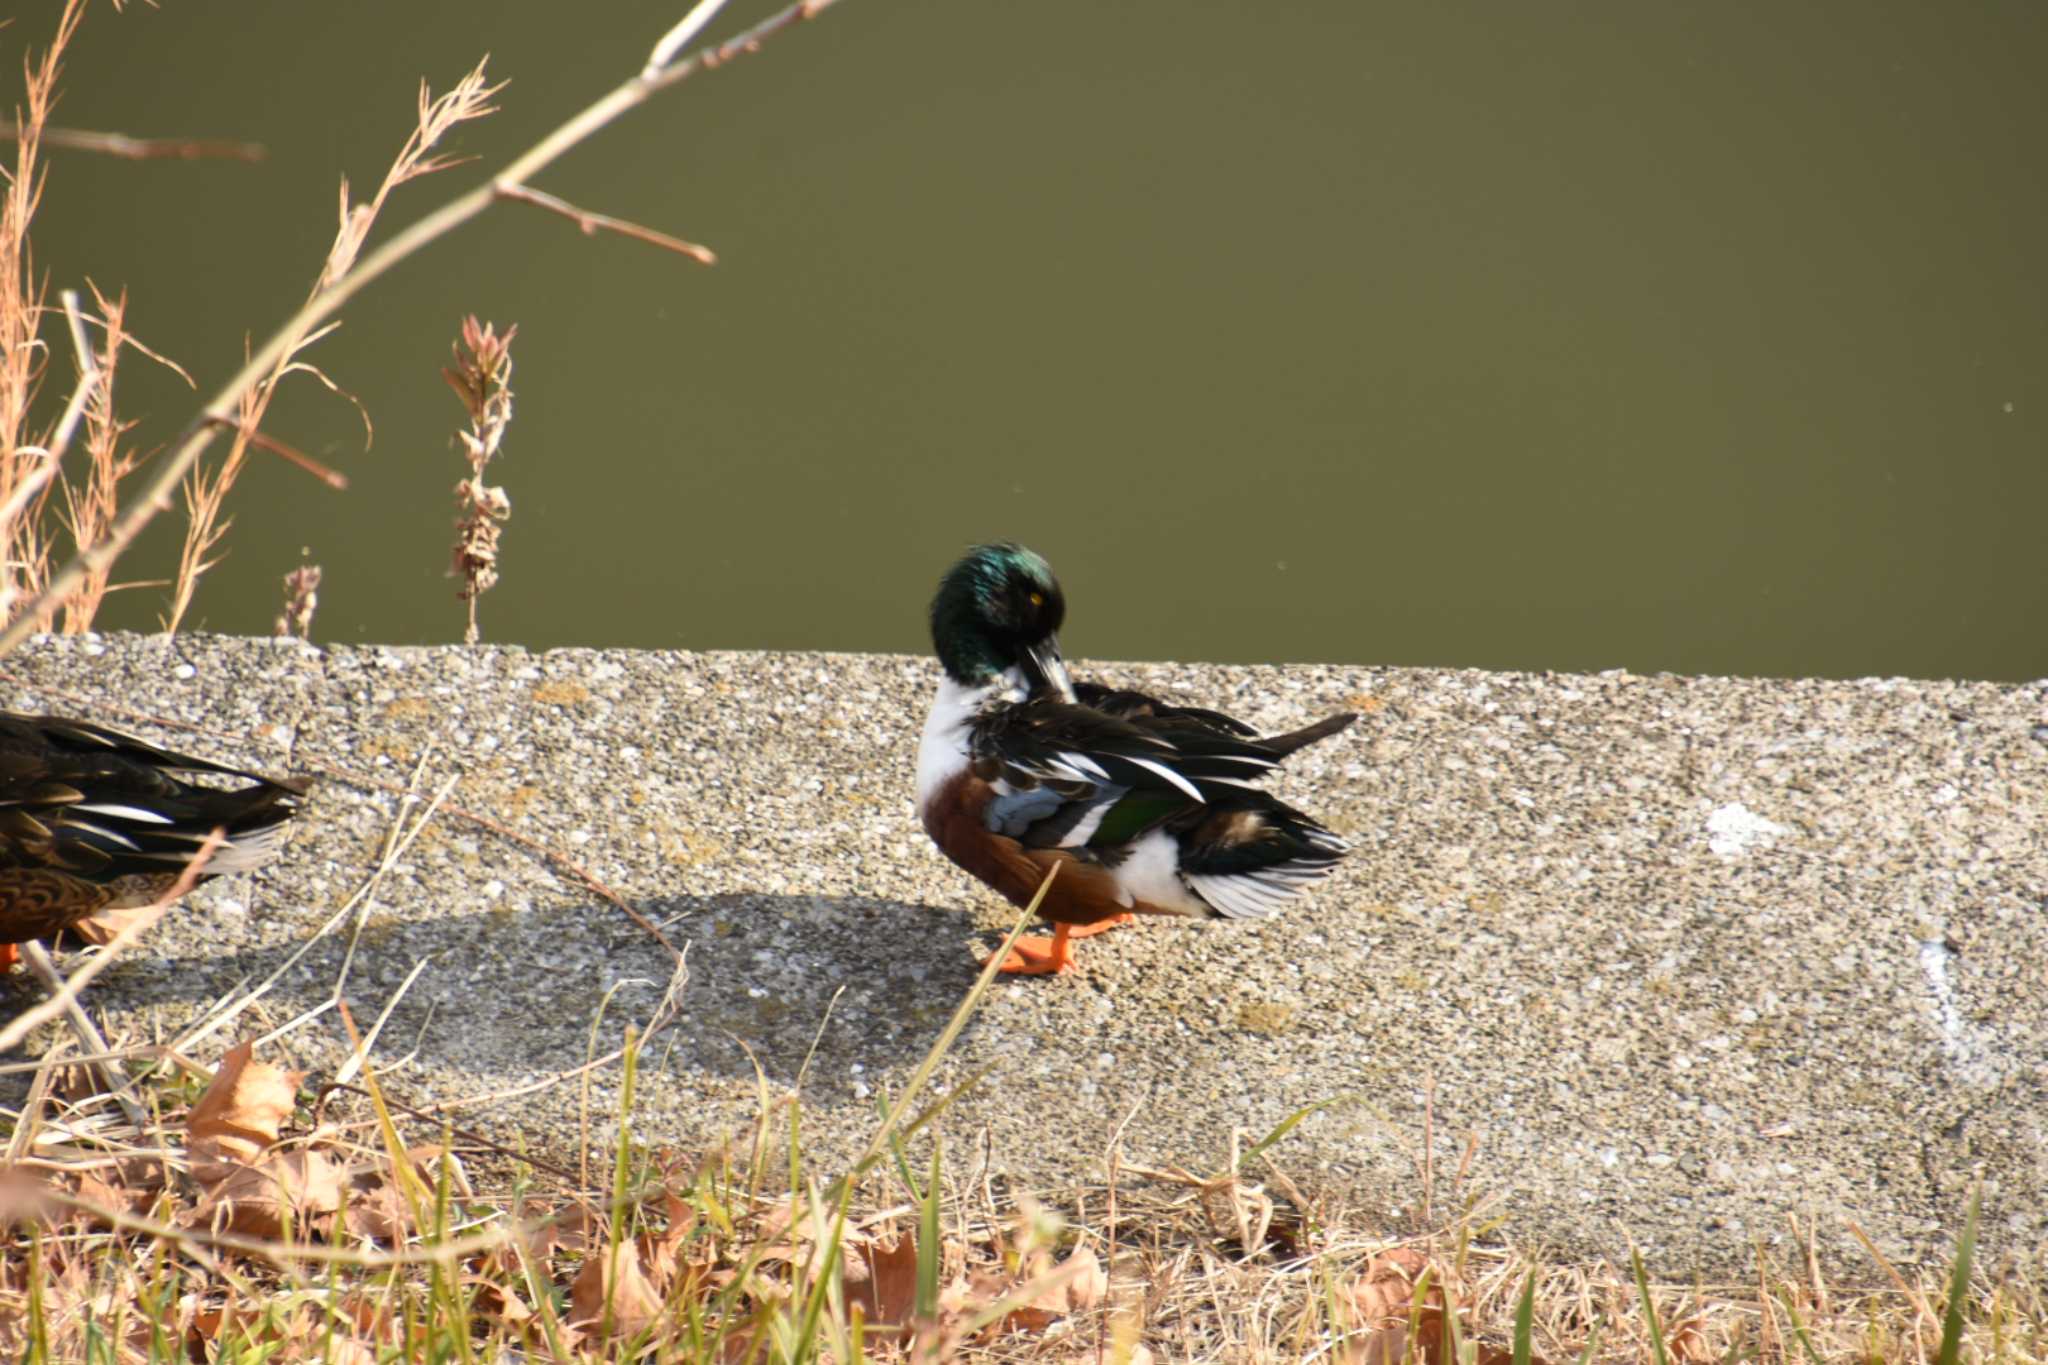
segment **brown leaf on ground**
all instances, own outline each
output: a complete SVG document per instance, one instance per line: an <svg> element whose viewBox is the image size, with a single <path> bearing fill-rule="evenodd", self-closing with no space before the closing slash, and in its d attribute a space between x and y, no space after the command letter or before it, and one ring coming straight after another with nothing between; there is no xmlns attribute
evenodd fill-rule
<svg viewBox="0 0 2048 1365"><path fill-rule="evenodd" d="M1427 1258L1413 1248L1400 1245L1371 1258L1348 1293L1363 1327L1385 1327L1398 1318L1405 1328L1416 1284L1429 1264ZM1431 1273L1427 1305L1441 1305L1441 1273L1440 1269Z"/></svg>
<svg viewBox="0 0 2048 1365"><path fill-rule="evenodd" d="M155 1200L154 1189L130 1187L118 1181L111 1183L88 1171L77 1176L75 1193L81 1199L102 1209L131 1214L144 1214ZM80 1210L95 1226L106 1227L113 1226L109 1221L86 1211Z"/></svg>
<svg viewBox="0 0 2048 1365"><path fill-rule="evenodd" d="M282 1237L288 1225L298 1237L341 1206L342 1171L332 1158L318 1151L294 1150L266 1153L258 1164L215 1163L219 1177L209 1182L203 1198L187 1221L192 1225L262 1237Z"/></svg>
<svg viewBox="0 0 2048 1365"><path fill-rule="evenodd" d="M207 1180L198 1167L222 1159L250 1163L277 1141L282 1124L292 1113L302 1072L293 1072L253 1060L253 1043L244 1041L226 1052L209 1088L195 1106L187 1122L188 1144L198 1179Z"/></svg>
<svg viewBox="0 0 2048 1365"><path fill-rule="evenodd" d="M523 1335L533 1322L534 1312L513 1288L502 1280L480 1275L464 1276L464 1281L474 1292L472 1303L474 1310L491 1318L515 1333Z"/></svg>
<svg viewBox="0 0 2048 1365"><path fill-rule="evenodd" d="M558 1250L576 1252L604 1246L607 1242L604 1216L588 1206L580 1204L551 1211L527 1234L527 1253L536 1259L543 1259Z"/></svg>
<svg viewBox="0 0 2048 1365"><path fill-rule="evenodd" d="M1417 1315L1414 1348L1411 1355L1407 1320L1400 1320L1371 1331L1351 1347L1345 1358L1350 1365L1406 1365L1410 1360L1425 1365L1456 1365L1449 1352L1443 1309L1432 1304L1421 1309ZM1470 1365L1513 1365L1512 1352L1468 1337L1463 1342ZM1532 1356L1532 1365L1546 1365L1542 1357Z"/></svg>
<svg viewBox="0 0 2048 1365"><path fill-rule="evenodd" d="M12 1224L30 1224L49 1218L54 1207L48 1196L53 1185L53 1177L23 1166L0 1163L0 1229Z"/></svg>
<svg viewBox="0 0 2048 1365"><path fill-rule="evenodd" d="M1699 1317L1695 1315L1680 1322L1670 1329L1668 1352L1673 1359L1688 1362L1713 1359L1713 1353L1704 1341Z"/></svg>
<svg viewBox="0 0 2048 1365"><path fill-rule="evenodd" d="M842 1287L849 1312L857 1307L870 1325L888 1324L906 1327L910 1324L916 1306L918 1253L914 1238L907 1232L889 1247L876 1242L846 1249L842 1274Z"/></svg>
<svg viewBox="0 0 2048 1365"><path fill-rule="evenodd" d="M661 1236L661 1243L672 1251L687 1239L696 1226L697 1216L695 1207L672 1192L664 1190L662 1201L667 1224Z"/></svg>
<svg viewBox="0 0 2048 1365"><path fill-rule="evenodd" d="M1062 1265L1073 1268L1073 1278L1067 1281L1063 1291L1069 1312L1085 1311L1101 1301L1108 1291L1108 1276L1095 1252L1090 1247L1082 1246L1077 1248Z"/></svg>
<svg viewBox="0 0 2048 1365"><path fill-rule="evenodd" d="M629 1244L614 1253L610 1247L593 1248L571 1286L570 1326L591 1336L631 1336L645 1327L659 1311L663 1302L643 1273L636 1249ZM617 1265L616 1278L610 1272L614 1260Z"/></svg>
<svg viewBox="0 0 2048 1365"><path fill-rule="evenodd" d="M373 1239L392 1246L409 1235L413 1226L413 1213L404 1195L387 1171L370 1170L357 1173L350 1178L344 1220L347 1231L352 1237Z"/></svg>

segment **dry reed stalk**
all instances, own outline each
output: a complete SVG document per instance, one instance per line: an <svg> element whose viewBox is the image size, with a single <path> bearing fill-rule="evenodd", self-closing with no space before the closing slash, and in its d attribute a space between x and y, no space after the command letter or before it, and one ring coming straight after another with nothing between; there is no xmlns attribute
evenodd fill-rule
<svg viewBox="0 0 2048 1365"><path fill-rule="evenodd" d="M117 365L125 341L124 322L127 300L125 291L110 301L94 289L103 330L103 346L94 363L97 370L86 412L87 477L82 488L63 479L64 520L75 544L82 550L97 542L114 520L119 508L118 485L138 464L134 452L121 449L120 441L133 424L117 417L114 400ZM66 633L87 632L109 588L111 565L105 565L86 575L77 591L63 600L63 628Z"/></svg>
<svg viewBox="0 0 2048 1365"><path fill-rule="evenodd" d="M71 289L59 294L78 368L78 380L59 417L40 431L29 430L30 415L50 362L51 346L41 336L45 322L58 313L46 304L47 286L35 272L29 232L46 178L39 154L62 138L47 126L66 49L84 16L84 0L68 0L49 48L26 63L25 106L5 129L16 144L14 165L0 168L7 192L0 200L0 557L0 617L25 629L48 630L61 618L65 632L88 631L110 585L111 558L78 575L60 592L50 592L50 565L57 535L46 518L54 511L79 555L88 555L119 518L119 484L141 461L120 443L131 424L119 420L114 404L114 378L121 351L131 348L167 366L191 383L186 372L139 342L125 326L126 293L112 300L93 289L98 316L88 315ZM64 473L63 460L82 423L86 434L87 466L81 482ZM97 348L89 338L89 326L100 327L104 340ZM17 603L33 598L33 608L17 616Z"/></svg>
<svg viewBox="0 0 2048 1365"><path fill-rule="evenodd" d="M318 590L322 577L321 566L305 564L283 576L284 606L274 625L273 632L276 636L309 640L312 621L318 605Z"/></svg>
<svg viewBox="0 0 2048 1365"><path fill-rule="evenodd" d="M294 373L308 374L333 392L351 397L302 354L339 324L318 325L305 310L279 335L264 371L232 396L236 416L219 422L235 432L227 454L212 469L195 459L183 480L188 522L172 599L163 621L166 632L176 632L189 608L200 578L220 561L216 549L232 523L221 518L225 499L245 466L251 445L257 445L263 418L281 380ZM339 224L323 268L308 297L308 307L348 273L392 192L403 184L457 164L459 159L432 154L434 149L455 127L497 112L490 100L503 86L487 83L482 62L447 92L436 98L422 82L415 125L374 194L366 202L352 203L347 178L340 181ZM245 375L257 364L255 357L245 357ZM372 432L365 412L366 438Z"/></svg>
<svg viewBox="0 0 2048 1365"><path fill-rule="evenodd" d="M206 452L218 424L234 424L238 443L247 444L251 430L240 420L242 399L294 368L297 353L322 334L316 330L358 292L400 262L474 218L503 199L519 199L527 181L584 140L660 92L758 49L768 38L824 11L835 0L796 0L730 39L680 58L673 56L719 7L701 2L663 41L646 67L542 138L495 178L440 207L357 260L369 222L354 230L358 214L381 204L381 198L351 210L312 297L280 328L250 354L239 371L195 414L170 454L104 538L50 575L31 611L44 611L93 569L123 553ZM0 632L0 655L18 646L33 628L19 616ZM617 230L617 222L593 217L577 219L586 228Z"/></svg>
<svg viewBox="0 0 2048 1365"><path fill-rule="evenodd" d="M50 148L91 152L126 160L178 159L183 160L216 159L255 162L265 159L267 151L261 144L225 139L193 139L137 137L121 133L45 127L39 128L40 144ZM0 119L0 141L18 139L23 125Z"/></svg>
<svg viewBox="0 0 2048 1365"><path fill-rule="evenodd" d="M511 507L503 489L483 483L486 465L497 455L512 416L510 347L518 331L515 323L500 337L491 325L469 314L463 321L460 341L453 346L454 366L442 368L442 376L464 405L470 420L469 429L457 433L472 473L454 488L458 511L451 574L462 581L456 595L469 606L465 643L474 646L480 641L477 599L497 582L498 539Z"/></svg>
<svg viewBox="0 0 2048 1365"><path fill-rule="evenodd" d="M39 57L25 61L24 107L17 112L14 165L4 170L6 194L0 200L0 500L12 511L0 533L0 603L9 608L28 595L47 600L50 547L41 516L58 456L44 441L30 439L28 416L48 364L48 349L39 336L45 309L45 289L34 268L29 232L44 181L38 161L42 134L54 97L63 54L83 17L84 0L67 0L52 41ZM27 620L31 628L48 625L58 603L40 599Z"/></svg>

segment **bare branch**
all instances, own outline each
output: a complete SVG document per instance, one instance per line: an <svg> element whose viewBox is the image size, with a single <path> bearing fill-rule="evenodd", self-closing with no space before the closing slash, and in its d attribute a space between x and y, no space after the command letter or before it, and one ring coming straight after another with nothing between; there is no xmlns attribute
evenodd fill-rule
<svg viewBox="0 0 2048 1365"><path fill-rule="evenodd" d="M118 133L43 127L38 140L44 146L97 153L130 160L175 159L220 159L252 163L264 160L268 153L262 144L224 139L140 138ZM0 140L13 140L21 135L21 125L0 119Z"/></svg>
<svg viewBox="0 0 2048 1365"><path fill-rule="evenodd" d="M278 456L295 465L338 491L346 490L350 484L347 476L283 442L256 430L246 432L246 441L257 448ZM212 418L212 422L219 427L234 429L237 425L232 419Z"/></svg>
<svg viewBox="0 0 2048 1365"><path fill-rule="evenodd" d="M305 333L330 317L360 291L402 261L485 211L500 198L499 186L521 185L575 146L659 92L758 49L765 40L824 11L834 0L797 0L726 42L664 67L656 75L639 74L612 90L515 159L499 177L462 195L404 229L335 278L325 280L306 304L262 345L195 416L174 451L156 467L150 484L106 534L52 575L39 597L0 633L0 656L14 649L33 632L40 613L60 602L87 573L106 566L128 548L213 441L216 416L228 413L294 348Z"/></svg>
<svg viewBox="0 0 2048 1365"><path fill-rule="evenodd" d="M707 266L716 265L717 257L711 249L632 222L581 209L557 197L524 185L501 183L495 187L499 197L530 203L561 215L575 222L585 235L595 235L600 229L652 244L690 257Z"/></svg>
<svg viewBox="0 0 2048 1365"><path fill-rule="evenodd" d="M690 12L657 42L642 73L643 77L651 77L657 74L711 22L724 7L728 0L700 0Z"/></svg>

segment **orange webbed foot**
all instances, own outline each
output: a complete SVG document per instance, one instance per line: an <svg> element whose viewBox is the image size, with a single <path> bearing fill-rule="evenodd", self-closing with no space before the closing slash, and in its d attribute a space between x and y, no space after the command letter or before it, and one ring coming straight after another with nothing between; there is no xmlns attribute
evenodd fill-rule
<svg viewBox="0 0 2048 1365"><path fill-rule="evenodd" d="M13 970L19 961L19 954L16 945L12 943L0 943L0 973Z"/></svg>
<svg viewBox="0 0 2048 1365"><path fill-rule="evenodd" d="M998 968L998 972L1021 975L1057 975L1075 971L1068 944L1073 931L1069 925L1056 925L1052 938L1025 936L1016 940L1011 951Z"/></svg>

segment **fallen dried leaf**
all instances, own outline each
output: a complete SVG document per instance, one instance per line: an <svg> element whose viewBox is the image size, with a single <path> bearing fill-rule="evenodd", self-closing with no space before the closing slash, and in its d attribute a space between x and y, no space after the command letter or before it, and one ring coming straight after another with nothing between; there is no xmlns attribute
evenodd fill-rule
<svg viewBox="0 0 2048 1365"><path fill-rule="evenodd" d="M1404 1327L1413 1296L1414 1287L1428 1264L1427 1258L1413 1248L1404 1246L1390 1249L1373 1257L1348 1292L1363 1325L1369 1327L1387 1326L1392 1319L1401 1319ZM1440 1275L1431 1274L1432 1287L1426 1302L1433 1305L1441 1304Z"/></svg>
<svg viewBox="0 0 2048 1365"><path fill-rule="evenodd" d="M191 1225L263 1237L280 1237L289 1225L301 1237L310 1222L336 1211L341 1205L342 1172L339 1166L324 1153L305 1150L270 1152L257 1164L218 1163L212 1168L222 1173L210 1183L200 1204L188 1218Z"/></svg>
<svg viewBox="0 0 2048 1365"><path fill-rule="evenodd" d="M412 1211L403 1193L385 1172L367 1171L353 1176L350 1181L344 1221L348 1234L395 1245L411 1233L413 1221Z"/></svg>
<svg viewBox="0 0 2048 1365"><path fill-rule="evenodd" d="M1080 1246L1071 1254L1063 1266L1073 1268L1073 1277L1065 1284L1064 1293L1069 1311L1084 1311L1092 1307L1106 1295L1108 1287L1108 1277L1097 1255L1091 1248Z"/></svg>
<svg viewBox="0 0 2048 1365"><path fill-rule="evenodd" d="M571 1327L592 1335L633 1335L645 1327L659 1311L663 1302L645 1276L634 1248L628 1245L615 1252L607 1246L592 1250L571 1286ZM610 1268L615 1261L617 1266L615 1281Z"/></svg>
<svg viewBox="0 0 2048 1365"><path fill-rule="evenodd" d="M222 1159L251 1163L279 1138L279 1130L295 1107L297 1084L304 1074L253 1061L253 1043L244 1041L226 1052L212 1082L188 1118L188 1143L198 1179L207 1179L197 1168L209 1162Z"/></svg>
<svg viewBox="0 0 2048 1365"><path fill-rule="evenodd" d="M846 1249L842 1278L843 1291L849 1311L857 1307L868 1324L875 1326L886 1324L908 1328L916 1307L918 1253L913 1236L905 1232L892 1246L882 1246L878 1241Z"/></svg>

